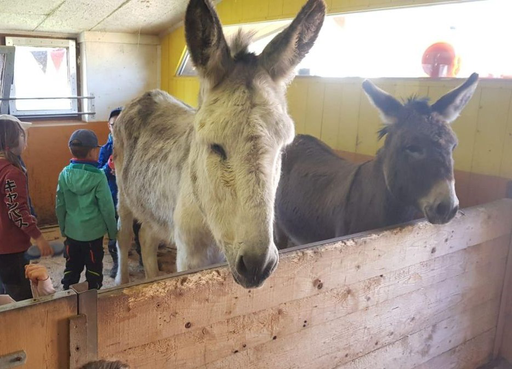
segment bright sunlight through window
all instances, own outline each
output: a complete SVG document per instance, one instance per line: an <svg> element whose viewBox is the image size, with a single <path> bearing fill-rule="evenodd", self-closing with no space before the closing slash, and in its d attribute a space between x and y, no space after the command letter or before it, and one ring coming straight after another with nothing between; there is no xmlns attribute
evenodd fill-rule
<svg viewBox="0 0 512 369"><path fill-rule="evenodd" d="M297 74L327 77L358 77L367 78L386 77L413 78L434 76L465 78L475 71L483 78L512 78L512 48L508 46L507 37L512 34L512 23L509 18L512 13L512 0L484 0L452 4L425 6L337 15L327 17L319 37L312 50L296 69ZM251 46L251 51L259 53L270 40L290 22L268 22L264 23L242 25L243 29L256 31L256 43ZM188 58L184 58L184 64L180 70L188 70L188 75L195 74ZM239 26L224 27L227 34L233 33ZM435 63L440 63L438 75L431 73ZM444 49L439 51L439 42Z"/></svg>

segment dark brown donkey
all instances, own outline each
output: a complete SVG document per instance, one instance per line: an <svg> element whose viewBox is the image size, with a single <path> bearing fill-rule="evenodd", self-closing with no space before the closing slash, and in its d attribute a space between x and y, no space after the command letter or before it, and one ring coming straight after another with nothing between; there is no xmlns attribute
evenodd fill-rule
<svg viewBox="0 0 512 369"><path fill-rule="evenodd" d="M378 151L376 158L362 164L355 164L341 158L329 147L311 136L298 135L283 153L282 173L276 197L276 244L281 248L291 244L298 245L338 237L349 234L396 224L412 220L417 212L421 211L431 223L440 224L448 222L456 215L459 203L455 191L452 153L458 141L449 124L454 121L473 95L477 85L478 76L475 72L463 84L445 95L432 105L428 104L427 99L410 98L403 104L367 80L363 82L363 88L373 105L380 111L384 124L379 137L385 137L384 146Z"/></svg>

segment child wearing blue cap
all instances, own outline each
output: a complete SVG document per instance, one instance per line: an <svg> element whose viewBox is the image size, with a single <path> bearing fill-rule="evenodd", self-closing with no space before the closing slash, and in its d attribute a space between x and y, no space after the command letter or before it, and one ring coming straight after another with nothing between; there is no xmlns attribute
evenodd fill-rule
<svg viewBox="0 0 512 369"><path fill-rule="evenodd" d="M72 134L69 141L69 147L73 157L70 164L63 169L59 176L56 200L56 211L59 225L62 235L66 237L65 246L66 267L62 281L64 289L69 289L70 285L78 283L85 265L86 271L86 279L90 289L101 289L103 278L103 237L107 232L110 239L115 239L117 230L114 205L105 174L98 167L98 159L99 149L98 140L94 132L86 129L79 129Z"/></svg>

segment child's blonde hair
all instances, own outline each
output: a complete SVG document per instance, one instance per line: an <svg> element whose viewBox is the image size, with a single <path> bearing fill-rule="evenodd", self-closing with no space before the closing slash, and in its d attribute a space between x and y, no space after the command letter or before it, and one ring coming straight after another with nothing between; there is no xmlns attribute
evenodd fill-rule
<svg viewBox="0 0 512 369"><path fill-rule="evenodd" d="M18 147L19 143L19 138L21 134L26 138L26 133L22 126L21 121L17 118L13 116L9 115L0 115L0 155L6 159L21 170L25 172L25 168L22 165L18 156L9 151L13 148Z"/></svg>

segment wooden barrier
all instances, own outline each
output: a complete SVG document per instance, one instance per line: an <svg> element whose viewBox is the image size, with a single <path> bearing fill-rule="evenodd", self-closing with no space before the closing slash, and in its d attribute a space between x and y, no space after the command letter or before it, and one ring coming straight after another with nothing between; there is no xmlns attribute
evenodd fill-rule
<svg viewBox="0 0 512 369"><path fill-rule="evenodd" d="M496 340L496 348L498 351L494 353L502 356L510 363L512 363L512 244L509 252L507 274L505 277L505 281L503 293L503 301L500 313L500 320L498 327L500 330Z"/></svg>
<svg viewBox="0 0 512 369"><path fill-rule="evenodd" d="M25 352L26 362L21 368L36 369L69 369L69 359L70 355L69 344L69 318L77 314L77 296L71 292L60 292L53 296L43 298L36 302L29 300L0 307L0 357L17 352ZM2 362L0 368L11 367Z"/></svg>
<svg viewBox="0 0 512 369"><path fill-rule="evenodd" d="M261 290L245 290L236 284L224 266L102 292L98 295L98 357L125 360L136 369L151 368L209 369L220 368L344 368L414 368L473 369L487 362L500 347L504 356L511 354L510 305L505 298L512 284L504 285L505 276L512 273L510 246L512 222L512 199L500 201L464 210L449 224L440 226L418 221L402 227L357 235L307 247L295 248L282 255L278 269Z"/></svg>
<svg viewBox="0 0 512 369"><path fill-rule="evenodd" d="M93 359L118 359L128 362L133 369L156 368L202 369L251 368L364 369L368 368L419 369L474 369L500 354L511 362L512 356L512 199L500 201L464 210L449 225L437 226L421 221L391 229L369 232L324 243L292 249L282 255L279 268L260 290L245 290L235 283L224 265L188 274L183 274L100 292L80 290L61 292L53 296L0 307L0 368L6 360L27 360L22 368L76 368Z"/></svg>

